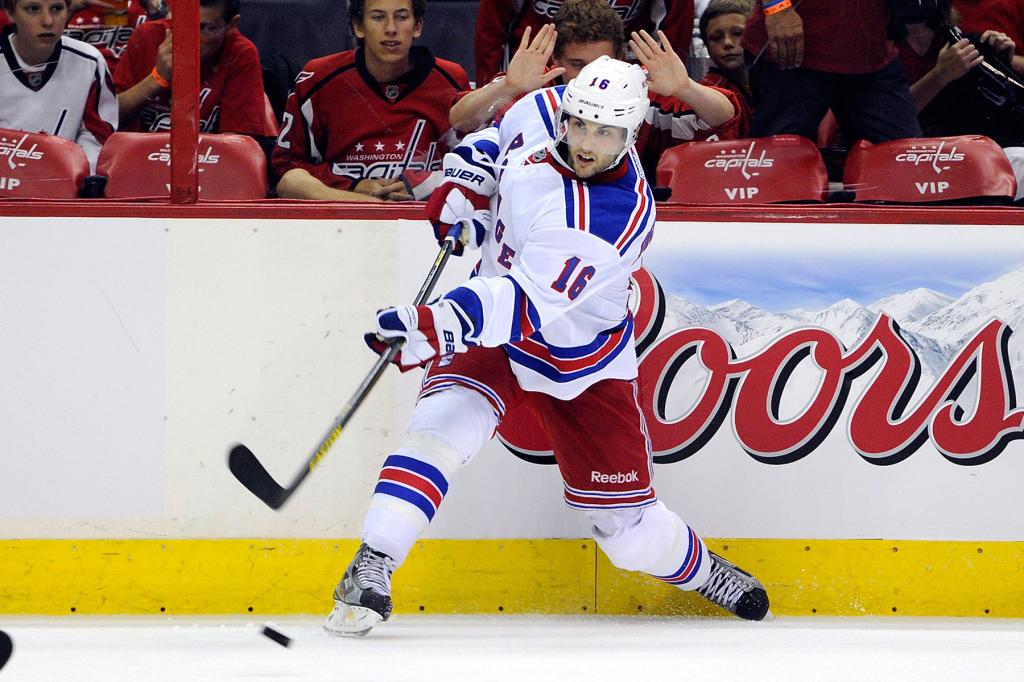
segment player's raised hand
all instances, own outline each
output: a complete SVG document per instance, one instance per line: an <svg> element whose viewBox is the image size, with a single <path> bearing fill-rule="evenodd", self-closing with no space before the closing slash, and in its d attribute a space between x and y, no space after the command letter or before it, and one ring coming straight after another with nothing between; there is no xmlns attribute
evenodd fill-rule
<svg viewBox="0 0 1024 682"><path fill-rule="evenodd" d="M657 41L645 30L631 33L630 47L647 70L648 74L648 86L650 91L662 95L678 95L686 90L692 81L681 58L676 54L664 33L659 29Z"/></svg>
<svg viewBox="0 0 1024 682"><path fill-rule="evenodd" d="M543 86L564 73L565 69L561 67L546 70L556 43L557 33L553 24L544 24L531 41L531 27L526 28L520 45L509 64L506 74L506 80L509 86L520 92L530 92Z"/></svg>

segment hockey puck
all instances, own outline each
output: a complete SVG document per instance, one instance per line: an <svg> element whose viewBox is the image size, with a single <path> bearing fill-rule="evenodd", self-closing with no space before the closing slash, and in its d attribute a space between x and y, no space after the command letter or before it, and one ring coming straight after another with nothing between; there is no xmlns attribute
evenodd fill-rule
<svg viewBox="0 0 1024 682"><path fill-rule="evenodd" d="M11 638L6 632L0 631L0 668L4 667L13 652L13 643Z"/></svg>
<svg viewBox="0 0 1024 682"><path fill-rule="evenodd" d="M261 633L276 643L284 647L289 647L291 643L291 638L274 629L268 625L265 625L262 630Z"/></svg>

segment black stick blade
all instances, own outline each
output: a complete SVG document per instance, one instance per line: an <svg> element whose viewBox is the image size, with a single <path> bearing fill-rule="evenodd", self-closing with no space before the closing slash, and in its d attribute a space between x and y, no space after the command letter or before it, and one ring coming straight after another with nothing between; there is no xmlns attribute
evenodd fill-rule
<svg viewBox="0 0 1024 682"><path fill-rule="evenodd" d="M242 444L237 444L229 451L228 465L231 472L247 489L272 509L278 510L287 499L289 495L288 491L277 484L249 448Z"/></svg>
<svg viewBox="0 0 1024 682"><path fill-rule="evenodd" d="M6 632L0 631L0 669L2 669L9 659L13 651L13 643L11 637Z"/></svg>

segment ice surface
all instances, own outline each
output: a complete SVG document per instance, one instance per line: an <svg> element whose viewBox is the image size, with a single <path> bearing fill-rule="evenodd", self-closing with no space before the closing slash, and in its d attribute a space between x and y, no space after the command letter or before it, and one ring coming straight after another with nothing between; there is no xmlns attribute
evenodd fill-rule
<svg viewBox="0 0 1024 682"><path fill-rule="evenodd" d="M668 619L658 618L398 615L363 639L338 639L321 632L319 617L286 617L267 619L294 641L286 650L260 634L265 619L112 617L0 617L0 628L10 633L15 643L14 655L0 674L0 682L91 681L347 680L440 682L475 681L631 682L635 680L702 680L869 681L1020 680L1024 674L1024 620L1001 620L894 618L783 618L759 624L723 619Z"/></svg>

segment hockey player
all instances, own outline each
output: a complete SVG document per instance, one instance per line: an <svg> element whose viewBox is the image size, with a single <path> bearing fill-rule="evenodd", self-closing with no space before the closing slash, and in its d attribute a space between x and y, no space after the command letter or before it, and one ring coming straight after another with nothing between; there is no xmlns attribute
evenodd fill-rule
<svg viewBox="0 0 1024 682"><path fill-rule="evenodd" d="M633 322L628 306L629 280L651 241L655 219L654 200L632 147L648 106L647 77L640 67L603 56L585 67L569 85L542 90L514 104L498 126L472 135L444 159L447 182L436 190L426 210L439 234L462 220L465 244L482 248L479 274L429 305L388 308L378 313L376 334L367 337L378 350L388 341L404 343L397 361L405 368L426 363L426 373L404 444L385 460L365 519L362 544L334 592L335 607L324 624L329 633L361 636L391 614L390 579L436 512L457 469L471 460L494 432L506 411L530 405L544 422L563 479L565 502L587 515L597 542L616 567L645 572L672 585L697 592L744 619L761 620L769 610L766 590L754 578L708 550L699 536L659 500L652 486L651 447L637 396ZM651 71L660 78L680 77L660 70Z"/></svg>
<svg viewBox="0 0 1024 682"><path fill-rule="evenodd" d="M68 16L66 0L3 0L3 7L13 23L0 31L0 53L4 62L0 67L0 127L33 132L44 132L74 141L84 149L93 173L102 144L118 127L118 108L106 62L95 47L62 35Z"/></svg>
<svg viewBox="0 0 1024 682"><path fill-rule="evenodd" d="M281 177L276 191L283 198L367 201L425 199L433 189L447 145L448 113L459 92L468 89L468 76L459 64L434 57L428 48L412 44L423 32L426 0L351 0L348 13L360 48L318 58L306 64L287 100L283 124L272 159L274 169Z"/></svg>

